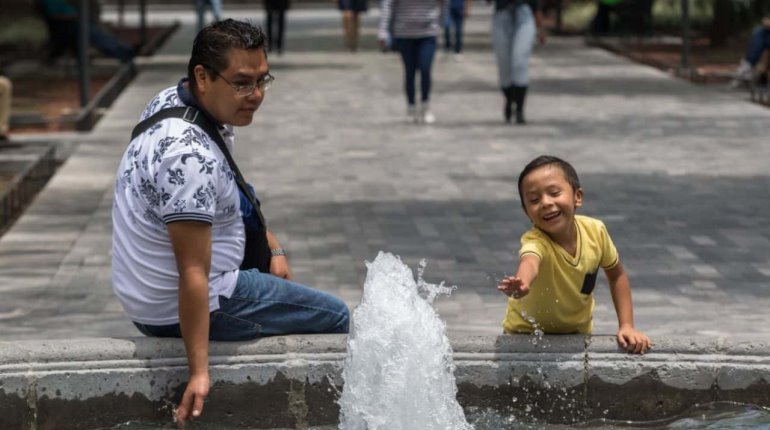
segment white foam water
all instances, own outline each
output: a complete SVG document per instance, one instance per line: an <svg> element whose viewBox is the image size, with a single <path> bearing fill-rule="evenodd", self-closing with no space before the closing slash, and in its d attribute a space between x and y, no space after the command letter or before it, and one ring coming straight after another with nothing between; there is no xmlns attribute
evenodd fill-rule
<svg viewBox="0 0 770 430"><path fill-rule="evenodd" d="M456 388L451 346L445 333L445 326L431 304L437 295L449 295L454 288L426 283L421 278L426 263L421 262L416 282L411 270L397 257L389 253L380 252L372 263L366 262L368 271L361 303L354 312L351 332L347 343L348 351L343 372L344 386L340 399L340 430L424 430L471 429L456 398Z"/></svg>

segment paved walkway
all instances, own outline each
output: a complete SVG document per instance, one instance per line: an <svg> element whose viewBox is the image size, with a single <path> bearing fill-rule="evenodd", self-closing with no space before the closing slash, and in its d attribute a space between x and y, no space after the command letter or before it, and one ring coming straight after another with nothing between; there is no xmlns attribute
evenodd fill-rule
<svg viewBox="0 0 770 430"><path fill-rule="evenodd" d="M532 59L532 84L526 128L503 125L493 57L488 44L489 10L481 6L468 25L467 51L463 63L436 59L433 100L438 122L431 126L406 125L399 59L375 50L374 13L368 15L364 47L357 55L342 51L338 12L332 10L290 11L286 55L270 59L277 80L252 125L239 131L236 155L246 176L258 188L268 219L290 253L297 280L339 295L352 307L359 303L367 261L383 250L398 254L413 268L422 257L428 260L426 279L458 285L453 297L439 299L437 307L454 334L498 334L505 307L504 297L495 291L495 279L516 269L513 253L528 223L520 210L515 181L521 168L538 154L549 153L567 158L577 167L586 192L583 213L605 219L632 279L637 326L651 334L740 335L770 339L770 221L770 177L766 166L770 156L770 111L729 95L697 87L583 44L579 39L553 39ZM155 14L155 19L183 18L183 26L159 55L145 62L139 75L90 134L84 135L69 159L17 224L0 241L0 339L134 336L138 334L123 315L110 287L110 207L114 172L136 118L152 94L175 82L185 71L192 34L192 11ZM603 276L597 293L596 333L614 333L614 313ZM236 16L259 18L262 10L240 11Z"/></svg>

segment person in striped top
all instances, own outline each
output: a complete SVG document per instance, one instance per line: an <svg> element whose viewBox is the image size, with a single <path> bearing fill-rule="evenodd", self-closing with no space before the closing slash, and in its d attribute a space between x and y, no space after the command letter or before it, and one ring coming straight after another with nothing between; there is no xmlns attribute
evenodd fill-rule
<svg viewBox="0 0 770 430"><path fill-rule="evenodd" d="M430 124L436 121L430 107L431 71L437 43L437 36L442 29L448 10L448 0L382 0L378 36L382 49L392 42L394 48L400 52L404 67L405 89L408 105L407 112L409 120L413 122ZM417 110L415 80L418 69L420 74L421 105Z"/></svg>

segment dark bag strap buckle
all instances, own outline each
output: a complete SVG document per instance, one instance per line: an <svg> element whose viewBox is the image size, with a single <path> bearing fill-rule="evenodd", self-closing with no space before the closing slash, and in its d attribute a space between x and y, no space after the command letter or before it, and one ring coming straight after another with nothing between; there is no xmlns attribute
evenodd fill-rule
<svg viewBox="0 0 770 430"><path fill-rule="evenodd" d="M193 107L187 107L183 115L182 114L182 119L187 122L195 124L199 114L199 110Z"/></svg>

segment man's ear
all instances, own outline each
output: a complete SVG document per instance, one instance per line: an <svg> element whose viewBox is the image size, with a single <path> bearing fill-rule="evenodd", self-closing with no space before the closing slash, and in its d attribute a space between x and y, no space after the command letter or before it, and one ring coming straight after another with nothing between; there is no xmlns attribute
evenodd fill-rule
<svg viewBox="0 0 770 430"><path fill-rule="evenodd" d="M575 207L577 208L582 206L583 198L583 192L582 188L578 188L575 192Z"/></svg>
<svg viewBox="0 0 770 430"><path fill-rule="evenodd" d="M211 83L211 80L209 76L207 71L203 65L198 64L194 67L193 71L193 75L195 78L194 84L198 93L203 94L207 91Z"/></svg>

